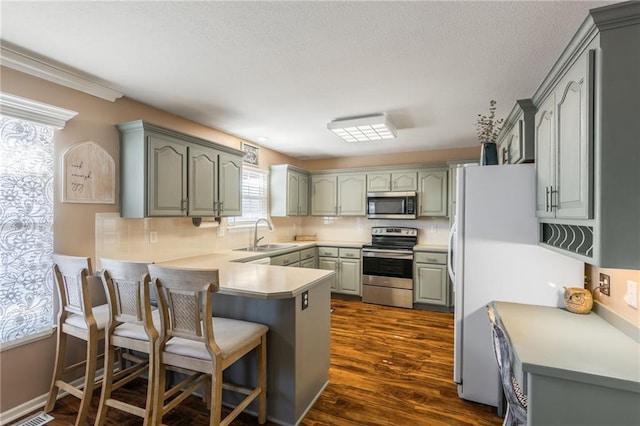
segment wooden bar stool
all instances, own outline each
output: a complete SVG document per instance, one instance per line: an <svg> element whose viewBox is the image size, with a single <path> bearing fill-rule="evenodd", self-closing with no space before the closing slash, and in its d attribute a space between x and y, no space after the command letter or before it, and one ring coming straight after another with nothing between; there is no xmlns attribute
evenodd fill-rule
<svg viewBox="0 0 640 426"><path fill-rule="evenodd" d="M150 280L146 263L101 259L100 264L103 269L101 274L110 309L110 318L105 334L105 364L102 390L95 425L100 426L105 424L108 406L143 418L145 426L151 420L151 414L153 397L152 386L154 373L155 355L154 348L157 342L160 319L158 309L152 309L150 293ZM142 407L114 398L113 392L136 378L141 377L144 373L148 373L146 404ZM123 369L120 364L120 371L114 374L117 350L128 349L120 357L132 362L132 366ZM139 354L147 354L149 358L141 358Z"/></svg>
<svg viewBox="0 0 640 426"><path fill-rule="evenodd" d="M210 395L210 425L227 425L254 400L258 400L258 422L263 425L266 420L266 338L268 327L261 324L212 316L212 295L219 290L219 270L185 270L149 265L149 271L155 285L161 314L161 328L157 359L158 369L155 379L154 392L153 424L160 425L163 416L181 402L200 386L205 386L205 395ZM257 368L256 387L252 388L223 383L222 373L228 367L254 349L256 353ZM246 395L233 411L221 421L222 388ZM166 391L166 372L168 368L178 368L190 373L188 377Z"/></svg>
<svg viewBox="0 0 640 426"><path fill-rule="evenodd" d="M58 291L60 305L57 326L57 347L52 382L45 408L45 412L51 411L54 407L60 389L80 399L79 409L75 424L85 426L93 391L100 383L95 381L98 353L98 342L104 338L104 332L108 321L109 313L108 304L92 307L88 284L88 278L92 273L90 258L84 257L67 256L54 254L53 259L54 263L53 267ZM86 342L86 360L65 368L65 361L68 335L74 336ZM84 383L79 389L63 379L65 373L85 364Z"/></svg>

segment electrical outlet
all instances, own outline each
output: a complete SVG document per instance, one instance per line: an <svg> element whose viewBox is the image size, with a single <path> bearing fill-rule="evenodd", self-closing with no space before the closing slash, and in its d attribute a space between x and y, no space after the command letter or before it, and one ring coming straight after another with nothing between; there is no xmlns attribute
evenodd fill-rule
<svg viewBox="0 0 640 426"><path fill-rule="evenodd" d="M309 302L309 296L308 291L304 291L302 294L301 301L301 309L304 310L307 308L308 308Z"/></svg>
<svg viewBox="0 0 640 426"><path fill-rule="evenodd" d="M606 274L600 273L599 276L599 289L602 295L610 296L610 276Z"/></svg>
<svg viewBox="0 0 640 426"><path fill-rule="evenodd" d="M153 244L158 242L158 235L157 231L150 231L149 234L149 242Z"/></svg>
<svg viewBox="0 0 640 426"><path fill-rule="evenodd" d="M627 280L627 291L624 297L625 302L633 308L638 309L638 304L637 283L631 280Z"/></svg>

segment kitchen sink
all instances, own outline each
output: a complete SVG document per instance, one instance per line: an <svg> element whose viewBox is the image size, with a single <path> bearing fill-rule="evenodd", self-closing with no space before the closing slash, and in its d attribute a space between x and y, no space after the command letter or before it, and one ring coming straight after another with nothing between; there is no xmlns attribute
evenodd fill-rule
<svg viewBox="0 0 640 426"><path fill-rule="evenodd" d="M292 248L296 247L296 244L269 243L270 244L259 245L256 247L250 246L252 247L246 247L242 248L234 249L236 251L259 252L267 252L285 249Z"/></svg>

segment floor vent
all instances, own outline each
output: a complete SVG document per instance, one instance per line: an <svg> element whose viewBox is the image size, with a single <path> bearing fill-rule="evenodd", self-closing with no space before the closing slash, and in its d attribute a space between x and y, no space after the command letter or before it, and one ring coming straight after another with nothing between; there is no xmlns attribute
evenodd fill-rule
<svg viewBox="0 0 640 426"><path fill-rule="evenodd" d="M15 424L14 426L36 426L45 425L55 418L43 412L42 412L35 415L25 419L20 422Z"/></svg>

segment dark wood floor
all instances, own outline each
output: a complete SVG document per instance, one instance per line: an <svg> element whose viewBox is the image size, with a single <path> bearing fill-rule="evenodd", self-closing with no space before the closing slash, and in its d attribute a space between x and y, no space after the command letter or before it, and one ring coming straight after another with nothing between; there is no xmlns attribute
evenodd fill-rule
<svg viewBox="0 0 640 426"><path fill-rule="evenodd" d="M502 419L495 416L495 408L462 400L457 395L456 388L452 381L453 357L453 314L447 313L400 309L367 304L356 301L334 299L331 330L331 364L328 386L302 422L304 426L403 425L458 425L489 426L502 424ZM166 425L208 425L208 412L200 398L190 397L187 402L163 418ZM65 426L74 424L78 400L68 396L58 402L52 414L55 418L49 425ZM142 425L141 419L110 409L107 423L113 425ZM120 390L142 401L145 382L143 381L128 389ZM232 423L232 426L257 425L256 417L242 415ZM96 390L89 418L90 425L94 422L99 394Z"/></svg>

